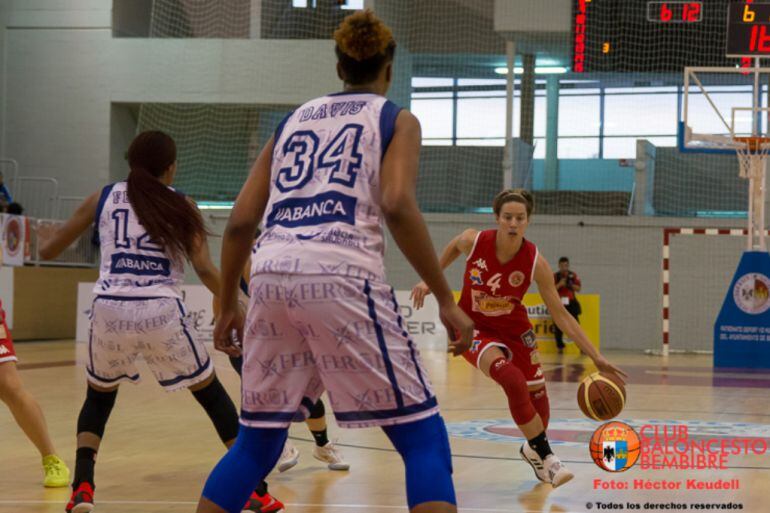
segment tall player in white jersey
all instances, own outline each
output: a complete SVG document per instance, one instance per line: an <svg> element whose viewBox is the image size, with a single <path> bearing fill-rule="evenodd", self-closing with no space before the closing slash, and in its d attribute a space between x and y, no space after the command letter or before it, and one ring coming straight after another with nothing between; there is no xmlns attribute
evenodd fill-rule
<svg viewBox="0 0 770 513"><path fill-rule="evenodd" d="M237 441L209 476L197 512L235 512L256 480L270 471L280 455L290 422L307 417L308 409L326 390L337 421L343 427L381 426L402 457L406 468L407 501L412 512L456 512L448 438L435 396L413 341L404 329L392 288L386 284L383 262L383 220L419 276L436 287L441 316L450 333L460 333L459 339L450 343L450 350L457 355L469 347L473 324L457 306L441 272L414 194L421 139L417 118L383 98L391 82L395 43L390 30L368 10L347 17L335 33L338 74L345 84L343 92L310 100L285 118L262 151L236 201L223 239L221 313L215 329L215 346L229 353L238 354L229 334L234 329L245 333L241 425ZM249 308L245 325L238 308L238 279L251 250L251 237L263 215L266 228L253 259Z"/></svg>
<svg viewBox="0 0 770 513"><path fill-rule="evenodd" d="M233 445L238 432L238 416L234 405L214 373L214 365L204 346L188 328L180 287L183 280L185 259L189 260L204 285L216 296L220 288L220 275L209 257L204 222L194 203L170 187L176 172L176 147L173 139L160 131L147 131L138 135L129 147L127 158L131 170L126 181L112 184L86 199L71 218L42 244L40 255L46 259L55 258L95 222L95 237L101 248L100 276L94 291L86 368L88 385L86 397L78 418L76 463L72 497L66 508L67 513L86 513L94 508L94 470L96 455L121 382L136 383L141 379L134 362L141 354L162 387L168 391L188 388L209 416L222 442L227 446ZM270 497L263 482L241 505L242 509L264 513L281 511L284 505Z"/></svg>

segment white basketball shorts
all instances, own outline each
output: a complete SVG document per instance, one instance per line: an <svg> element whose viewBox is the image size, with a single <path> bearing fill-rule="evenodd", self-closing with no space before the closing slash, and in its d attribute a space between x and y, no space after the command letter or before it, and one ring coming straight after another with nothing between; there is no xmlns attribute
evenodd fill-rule
<svg viewBox="0 0 770 513"><path fill-rule="evenodd" d="M181 300L174 298L125 298L100 296L95 299L91 312L91 324L88 346L87 377L90 383L103 387L109 387L124 381L137 383L141 380L135 362L139 355L143 357L161 386L170 391L189 387L208 378L215 369L203 344L194 337L186 322L186 311Z"/></svg>
<svg viewBox="0 0 770 513"><path fill-rule="evenodd" d="M250 285L250 301L244 332L244 354L241 423L248 426L280 428L304 419L325 389L338 424L343 427L362 427L392 425L420 420L438 413L438 405L415 344L405 330L393 290L387 284L333 275L294 275L269 273L253 275Z"/></svg>

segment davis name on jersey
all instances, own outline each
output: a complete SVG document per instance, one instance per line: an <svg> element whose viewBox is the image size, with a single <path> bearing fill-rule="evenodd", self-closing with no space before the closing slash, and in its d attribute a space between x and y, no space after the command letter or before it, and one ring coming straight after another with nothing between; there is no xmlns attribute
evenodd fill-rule
<svg viewBox="0 0 770 513"><path fill-rule="evenodd" d="M294 274L336 274L373 280L385 281L383 260L384 248L379 176L382 158L392 137L399 108L385 98L376 94L354 92L333 94L311 100L286 117L276 129L272 159L270 197L266 209L265 230L258 242L259 248L252 260L252 274L275 272Z"/></svg>
<svg viewBox="0 0 770 513"><path fill-rule="evenodd" d="M105 296L138 297L182 297L180 288L184 272L183 261L172 259L161 246L154 243L141 225L129 201L126 182L118 182L104 188L100 197L95 221L96 225L95 240L99 243L101 250L100 276L94 288L94 294Z"/></svg>

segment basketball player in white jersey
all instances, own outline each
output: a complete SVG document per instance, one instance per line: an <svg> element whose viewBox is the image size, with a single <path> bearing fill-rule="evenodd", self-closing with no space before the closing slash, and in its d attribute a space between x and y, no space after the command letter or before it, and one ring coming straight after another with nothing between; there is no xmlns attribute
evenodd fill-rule
<svg viewBox="0 0 770 513"><path fill-rule="evenodd" d="M168 391L188 388L206 412L225 446L232 445L238 433L238 416L234 405L214 373L214 365L204 346L188 328L180 287L183 280L185 259L189 260L204 285L215 295L220 291L220 276L209 256L203 219L193 202L171 188L176 171L176 146L172 138L160 131L147 131L138 135L128 149L127 159L131 170L126 181L112 184L86 199L70 219L47 240L44 235L40 254L45 259L55 258L95 222L95 238L101 249L100 275L94 290L96 297L92 305L86 369L88 385L86 398L78 418L76 463L72 497L66 508L67 513L86 513L94 508L94 469L96 455L121 382L138 383L140 378L135 362L141 354L162 387ZM241 503L242 509L264 513L282 511L283 505L268 494L264 482Z"/></svg>
<svg viewBox="0 0 770 513"><path fill-rule="evenodd" d="M197 512L236 512L256 481L267 474L278 460L291 420L302 420L323 391L327 391L337 422L342 427L381 426L405 462L407 502L412 513L456 512L448 438L434 393L414 343L405 331L392 288L385 282L383 220L416 272L439 291L437 296L442 320L451 333L459 333L459 340L450 342L450 350L457 355L470 347L473 323L457 306L441 272L414 194L421 140L419 123L414 116L383 97L390 85L395 44L390 29L369 11L360 11L346 18L335 33L338 74L345 84L344 91L310 100L286 117L263 149L237 199L223 237L221 314L215 329L215 346L229 353L240 353L229 335L234 328L244 333L244 354L241 428L236 443L209 476ZM245 325L238 307L238 280L251 249L251 237L264 214L265 229L253 258L249 308Z"/></svg>

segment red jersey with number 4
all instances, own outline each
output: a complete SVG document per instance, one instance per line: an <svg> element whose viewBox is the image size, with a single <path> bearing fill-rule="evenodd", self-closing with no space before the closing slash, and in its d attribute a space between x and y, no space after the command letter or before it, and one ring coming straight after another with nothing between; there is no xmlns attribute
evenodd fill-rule
<svg viewBox="0 0 770 513"><path fill-rule="evenodd" d="M494 333L503 338L517 336L532 328L522 301L533 279L538 253L537 247L532 243L524 239L519 250L509 262L502 264L498 261L496 253L496 238L497 230L486 230L478 233L473 247L466 261L466 267L463 279L463 287L459 304L462 310L468 314L474 322L477 330Z"/></svg>

